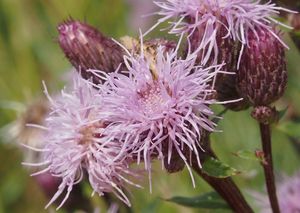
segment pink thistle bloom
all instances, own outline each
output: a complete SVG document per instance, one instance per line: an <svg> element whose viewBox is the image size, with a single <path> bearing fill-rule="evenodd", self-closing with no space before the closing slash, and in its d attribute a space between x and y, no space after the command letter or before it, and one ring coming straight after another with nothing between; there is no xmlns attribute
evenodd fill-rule
<svg viewBox="0 0 300 213"><path fill-rule="evenodd" d="M223 39L232 39L235 41L239 41L242 45L240 54L241 56L244 46L248 44L248 34L250 30L254 33L259 41L257 30L261 28L268 30L271 34L279 40L283 45L287 47L272 29L274 24L281 25L288 28L289 27L272 18L280 13L280 11L293 12L293 11L280 7L270 1L264 4L259 1L245 0L167 0L154 2L161 10L155 14L162 16L158 21L148 32L155 28L159 24L170 19L175 19L175 21L171 21L170 34L178 34L187 33L192 38L194 33L200 33L200 39L198 43L200 49L204 50L202 61L205 64L213 53L215 61L218 54L218 40L220 36Z"/></svg>
<svg viewBox="0 0 300 213"><path fill-rule="evenodd" d="M177 57L178 48L170 52L166 52L162 46L158 46L154 59L145 57L143 50L143 44L141 40L141 50L139 54L124 56L124 60L128 70L125 75L118 71L107 74L101 71L89 70L99 76L106 76L106 82L103 86L99 86L102 92L103 107L100 113L103 120L107 120L110 124L105 130L106 141L115 140L123 141L123 147L121 153L127 152L132 153L138 164L143 161L145 164L145 169L149 172L150 188L151 190L151 162L154 157L162 160L167 159L167 164L170 164L172 155L179 155L186 165L191 174L191 170L188 161L186 152L195 155L200 167L199 139L201 138L203 130L214 131L216 125L210 120L215 115L208 105L218 103L210 97L214 92L212 85L217 73L222 73L221 69L222 65L211 66L205 69L195 65L197 53L190 54L184 59ZM194 181L192 176L193 185Z"/></svg>
<svg viewBox="0 0 300 213"><path fill-rule="evenodd" d="M117 155L120 156L121 144L114 141L110 141L105 144L101 138L103 130L106 126L101 121L98 115L102 105L101 99L95 96L100 92L93 88L91 84L76 73L74 79L72 91L62 90L60 98L52 99L49 95L47 89L44 90L51 104L51 109L50 113L46 119L45 127L39 127L47 131L44 140L46 144L42 150L34 149L43 152L43 162L37 164L23 163L24 165L33 166L46 166L46 169L31 175L36 175L47 172L54 176L62 179L57 191L45 208L50 205L66 190L66 194L61 204L57 207L59 208L63 205L69 196L73 186L81 181L83 177L83 170L87 171L92 189L101 196L105 192L112 192L125 203L130 206L130 202L125 194L122 190L126 182L135 185L124 176L137 176L134 172L129 169L130 157L122 156L118 161L114 161Z"/></svg>
<svg viewBox="0 0 300 213"><path fill-rule="evenodd" d="M282 213L293 213L300 212L300 174L298 171L298 173L291 177L289 177L285 176L281 182L277 184L277 193L280 209ZM254 197L255 198L255 202L260 209L261 209L260 213L272 213L272 210L270 205L269 200L267 195L255 192L256 193L251 193Z"/></svg>

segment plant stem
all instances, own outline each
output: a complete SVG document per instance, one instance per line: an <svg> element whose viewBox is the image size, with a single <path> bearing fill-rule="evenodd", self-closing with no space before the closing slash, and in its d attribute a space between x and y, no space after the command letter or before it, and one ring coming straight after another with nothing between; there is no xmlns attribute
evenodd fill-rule
<svg viewBox="0 0 300 213"><path fill-rule="evenodd" d="M241 213L253 213L253 211L249 205L236 185L231 178L218 178L212 177L206 174L200 169L196 163L194 163L191 165L195 172L205 180L209 185L213 187L228 204L232 209L234 212Z"/></svg>
<svg viewBox="0 0 300 213"><path fill-rule="evenodd" d="M280 213L280 210L277 197L276 195L276 191L275 180L273 170L272 150L271 143L271 134L270 125L268 124L264 124L260 123L260 128L261 138L264 155L266 162L267 163L262 163L265 175L265 179L268 193L271 206L273 213Z"/></svg>
<svg viewBox="0 0 300 213"><path fill-rule="evenodd" d="M229 176L229 178L218 178L210 176L203 172L199 166L195 155L193 155L190 164L194 171L208 183L228 204L234 212L239 213L252 213L254 212L242 194L238 187ZM201 153L201 161L204 162L208 157L212 157L218 159L211 147L210 134L209 132L203 132L202 138L199 142L202 148L206 151L204 153L202 149L198 149L198 152Z"/></svg>

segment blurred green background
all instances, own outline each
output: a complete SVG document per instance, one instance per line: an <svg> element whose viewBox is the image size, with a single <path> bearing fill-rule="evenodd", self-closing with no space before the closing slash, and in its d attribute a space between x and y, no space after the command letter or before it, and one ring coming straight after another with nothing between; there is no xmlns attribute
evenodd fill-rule
<svg viewBox="0 0 300 213"><path fill-rule="evenodd" d="M84 21L96 27L107 35L117 38L126 34L137 35L133 21L140 18L134 15L137 11L141 11L140 5L149 5L150 0L137 0L139 4L131 3L135 0L42 0L0 0L0 127L5 134L6 126L15 120L20 114L15 109L18 103L28 104L43 95L41 83L44 79L53 93L62 87L61 78L71 67L59 47L56 40L57 36L56 25L69 17ZM262 170L257 162L249 161L238 158L232 154L240 150L254 150L261 147L257 123L249 116L250 110L241 113L227 112L219 127L223 132L213 134L213 146L222 161L243 172L234 178L245 194L250 203L254 203L247 190L263 191L264 185ZM49 199L45 195L33 178L29 176L30 172L21 165L23 157L20 147L15 141L1 137L0 146L0 213L21 213L49 212L43 209ZM289 107L288 111L280 123L274 126L273 136L274 162L277 175L283 173L291 175L300 169L300 155L297 151L300 128L297 119L300 114L300 56L298 51L287 36L286 41L290 44L291 48L287 53L289 72L289 81L286 95L276 104L280 110ZM192 196L211 191L210 187L198 177L196 189L192 187L190 178L186 170L180 173L170 175L161 171L159 164L153 173L153 193L150 195L147 179L143 180L145 188L141 190L133 188L131 198L133 206L133 212L198 212L200 210L190 209L164 201L164 199L177 195L186 196ZM103 199L96 196L90 199L94 207L104 208L102 212L106 211ZM89 196L90 190L85 184L81 185L84 195ZM216 107L216 112L222 111L222 107ZM157 31L154 35L162 35ZM204 209L199 212L209 212ZM66 212L62 208L59 212Z"/></svg>

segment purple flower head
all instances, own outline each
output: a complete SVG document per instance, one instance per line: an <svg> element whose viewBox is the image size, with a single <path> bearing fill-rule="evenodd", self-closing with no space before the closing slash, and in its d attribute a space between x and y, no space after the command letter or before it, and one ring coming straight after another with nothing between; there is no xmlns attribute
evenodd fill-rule
<svg viewBox="0 0 300 213"><path fill-rule="evenodd" d="M98 116L100 110L102 105L101 99L95 96L100 92L93 88L90 82L83 79L79 74L75 74L72 91L62 90L61 96L54 99L50 97L46 88L45 92L51 104L51 109L50 113L46 119L45 127L40 127L46 130L45 138L46 146L42 149L44 162L36 164L24 163L25 165L34 166L45 166L47 167L43 170L32 175L37 175L49 171L51 175L61 178L61 182L56 193L45 208L50 205L66 190L66 194L62 202L58 207L59 208L63 205L69 196L74 184L78 183L82 180L84 171L88 173L90 182L94 191L101 195L105 192L112 192L119 198L128 205L130 205L129 200L122 190L124 183L131 183L125 176L130 175L137 176L129 169L130 157L121 156L118 161L114 161L115 157L120 154L121 144L114 141L110 141L105 144L101 138L105 125Z"/></svg>
<svg viewBox="0 0 300 213"><path fill-rule="evenodd" d="M280 208L281 212L286 213L293 213L300 212L300 174L298 171L298 173L291 177L284 177L282 181L277 185L277 194ZM272 211L269 201L268 197L267 195L255 192L256 193L252 193L255 198L255 201L257 205L261 209L260 213L271 213Z"/></svg>
<svg viewBox="0 0 300 213"><path fill-rule="evenodd" d="M284 45L286 46L272 29L273 25L276 24L288 27L274 19L273 16L279 15L280 11L294 12L277 6L270 1L264 4L259 1L245 0L166 0L153 2L162 9L157 14L163 17L158 20L158 22L148 32L161 23L172 18L176 20L171 23L170 33L175 34L187 33L192 41L193 35L196 32L198 41L198 45L200 49L205 50L202 57L202 62L205 64L209 59L213 53L215 60L218 54L218 40L220 36L223 39L233 39L234 41L238 41L242 44L240 56L244 47L244 46L248 44L248 35L249 31L253 32L259 40L259 37L256 31L260 28L266 29Z"/></svg>
<svg viewBox="0 0 300 213"><path fill-rule="evenodd" d="M172 155L179 155L181 160L185 163L190 171L186 152L195 155L200 167L199 139L201 138L203 130L214 131L216 126L211 120L215 113L208 106L217 102L209 97L214 93L212 85L217 73L220 73L222 65L209 67L205 69L195 65L197 53L190 54L184 59L177 57L178 48L170 52L166 52L162 46L158 47L156 53L152 58L146 57L142 41L140 54L125 56L124 60L128 70L125 75L120 72L111 73L107 74L100 71L90 71L97 75L106 75L107 79L104 86L99 86L102 92L103 107L101 113L102 119L107 121L111 124L104 131L108 141L116 139L123 142L123 150L119 153L130 152L137 159L137 163L144 161L145 165L145 169L149 171L149 178L151 178L151 163L152 159L157 158L162 160L167 159L165 163L170 164Z"/></svg>

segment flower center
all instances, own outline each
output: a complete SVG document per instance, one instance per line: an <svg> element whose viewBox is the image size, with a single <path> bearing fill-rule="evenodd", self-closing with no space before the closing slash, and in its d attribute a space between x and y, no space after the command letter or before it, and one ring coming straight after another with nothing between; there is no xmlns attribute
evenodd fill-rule
<svg viewBox="0 0 300 213"><path fill-rule="evenodd" d="M79 134L80 132L81 136L78 143L81 145L88 145L92 143L95 137L96 138L100 138L101 136L100 129L103 128L103 124L99 122L95 123L90 125L84 126L79 129Z"/></svg>
<svg viewBox="0 0 300 213"><path fill-rule="evenodd" d="M166 101L166 97L163 96L161 89L157 83L151 84L153 85L147 84L146 87L144 89L138 92L138 102L145 113L146 114L151 114L160 112L165 104L167 100Z"/></svg>

